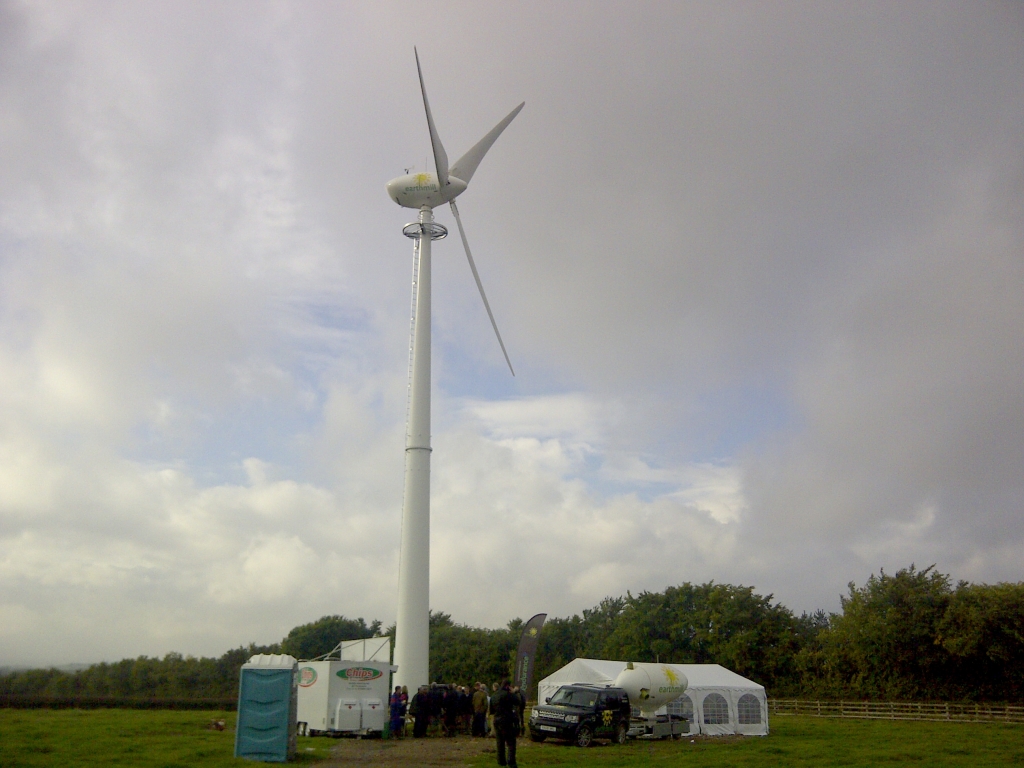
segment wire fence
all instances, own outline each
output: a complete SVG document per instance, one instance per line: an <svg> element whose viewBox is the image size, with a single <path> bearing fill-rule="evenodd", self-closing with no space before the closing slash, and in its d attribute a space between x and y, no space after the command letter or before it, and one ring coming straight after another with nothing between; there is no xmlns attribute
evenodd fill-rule
<svg viewBox="0 0 1024 768"><path fill-rule="evenodd" d="M768 701L769 713L774 716L801 715L836 718L964 722L993 722L1024 723L1024 705L1015 705L945 702L928 703L920 702L885 702L806 700L775 699Z"/></svg>

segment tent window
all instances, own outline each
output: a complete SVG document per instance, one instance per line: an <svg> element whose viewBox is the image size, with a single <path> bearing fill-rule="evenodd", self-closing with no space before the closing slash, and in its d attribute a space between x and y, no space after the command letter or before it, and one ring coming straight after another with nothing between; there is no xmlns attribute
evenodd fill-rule
<svg viewBox="0 0 1024 768"><path fill-rule="evenodd" d="M705 698L703 702L704 718L704 724L708 725L729 724L729 716L728 705L725 699L721 694L715 693L710 693Z"/></svg>
<svg viewBox="0 0 1024 768"><path fill-rule="evenodd" d="M737 703L738 715L738 722L742 725L761 724L761 710L760 703L754 695L749 693L741 696Z"/></svg>
<svg viewBox="0 0 1024 768"><path fill-rule="evenodd" d="M673 717L687 720L693 722L693 703L688 695L684 694L667 705L667 714Z"/></svg>

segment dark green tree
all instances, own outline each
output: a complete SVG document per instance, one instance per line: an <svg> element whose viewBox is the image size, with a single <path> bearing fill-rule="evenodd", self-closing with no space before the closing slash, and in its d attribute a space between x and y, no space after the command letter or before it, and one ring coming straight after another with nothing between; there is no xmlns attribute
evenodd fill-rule
<svg viewBox="0 0 1024 768"><path fill-rule="evenodd" d="M710 582L702 585L683 584L660 593L644 592L637 596L627 595L624 608L614 631L603 645L604 657L638 661L668 661L680 663L717 663L765 685L771 693L780 688L791 689L797 684L794 659L802 640L799 622L787 608L772 602L772 596L757 595L752 588Z"/></svg>
<svg viewBox="0 0 1024 768"><path fill-rule="evenodd" d="M515 650L522 626L522 620L513 620L506 629L482 629L454 623L448 614L430 612L430 673L432 681L470 685L476 682L492 683L511 676Z"/></svg>
<svg viewBox="0 0 1024 768"><path fill-rule="evenodd" d="M892 575L880 571L878 576L872 575L862 588L850 583L848 596L842 598L842 613L832 617L829 629L823 635L820 670L825 675L825 687L835 695L887 700L898 699L908 700L935 697L948 679L950 657L939 641L939 629L951 600L952 590L948 576L936 572L933 565L919 571L913 565Z"/></svg>
<svg viewBox="0 0 1024 768"><path fill-rule="evenodd" d="M938 625L937 641L950 656L950 674L946 692L950 698L989 699L1016 701L1024 700L1024 583L1001 583L992 585L960 583L952 595L945 613Z"/></svg>
<svg viewBox="0 0 1024 768"><path fill-rule="evenodd" d="M379 635L381 628L381 622L375 619L368 626L363 618L349 619L341 615L321 617L316 621L293 628L280 644L281 652L303 660L311 659L327 654L344 640L368 638Z"/></svg>
<svg viewBox="0 0 1024 768"><path fill-rule="evenodd" d="M577 615L567 618L551 618L547 619L541 632L538 645L534 680L542 679L576 658L591 656L588 644L589 633L584 619Z"/></svg>

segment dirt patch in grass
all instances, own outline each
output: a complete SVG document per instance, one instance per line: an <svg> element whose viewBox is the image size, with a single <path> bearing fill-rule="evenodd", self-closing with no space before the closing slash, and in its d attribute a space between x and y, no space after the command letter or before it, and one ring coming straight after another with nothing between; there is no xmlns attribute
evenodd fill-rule
<svg viewBox="0 0 1024 768"><path fill-rule="evenodd" d="M438 738L385 740L373 739L341 739L331 750L331 759L317 765L334 768L346 768L357 766L368 768L410 768L414 766L440 767L478 765L497 765L495 740L488 738L457 737L453 738Z"/></svg>
<svg viewBox="0 0 1024 768"><path fill-rule="evenodd" d="M489 768L497 765L496 743L493 738L476 738L461 736L453 739L439 738L388 740L341 739L332 746L330 760L316 763L317 768L417 768L423 766L430 768ZM591 747L583 749L561 742L532 743L528 738L519 738L517 746L518 763L524 766L631 765L639 759L647 760L655 742L631 740L627 745L617 746L608 741L595 741ZM695 742L661 742L656 745L669 756L678 755L681 749L687 748L691 751L703 742L721 744L743 737L717 737L711 740L698 736Z"/></svg>

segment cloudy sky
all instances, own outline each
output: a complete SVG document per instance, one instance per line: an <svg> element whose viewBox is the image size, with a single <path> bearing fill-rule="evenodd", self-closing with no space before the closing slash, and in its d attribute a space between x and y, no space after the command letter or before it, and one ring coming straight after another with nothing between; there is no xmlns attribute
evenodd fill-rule
<svg viewBox="0 0 1024 768"><path fill-rule="evenodd" d="M458 157L522 99L527 104L484 161L459 205L481 274L518 376L509 376L456 237L434 246L434 370L431 606L466 624L492 627L539 612L566 617L611 596L707 580L751 585L795 610L836 609L848 582L918 563L973 582L1021 581L1024 562L1024 10L1018 2L634 3L420 3L19 1L0 1L0 664L87 662L170 652L215 655L243 643L277 641L292 627L330 613L394 621L403 480L412 248L400 228L416 216L387 199L383 185L406 168L433 169L412 51L418 45L435 119L450 157Z"/></svg>

